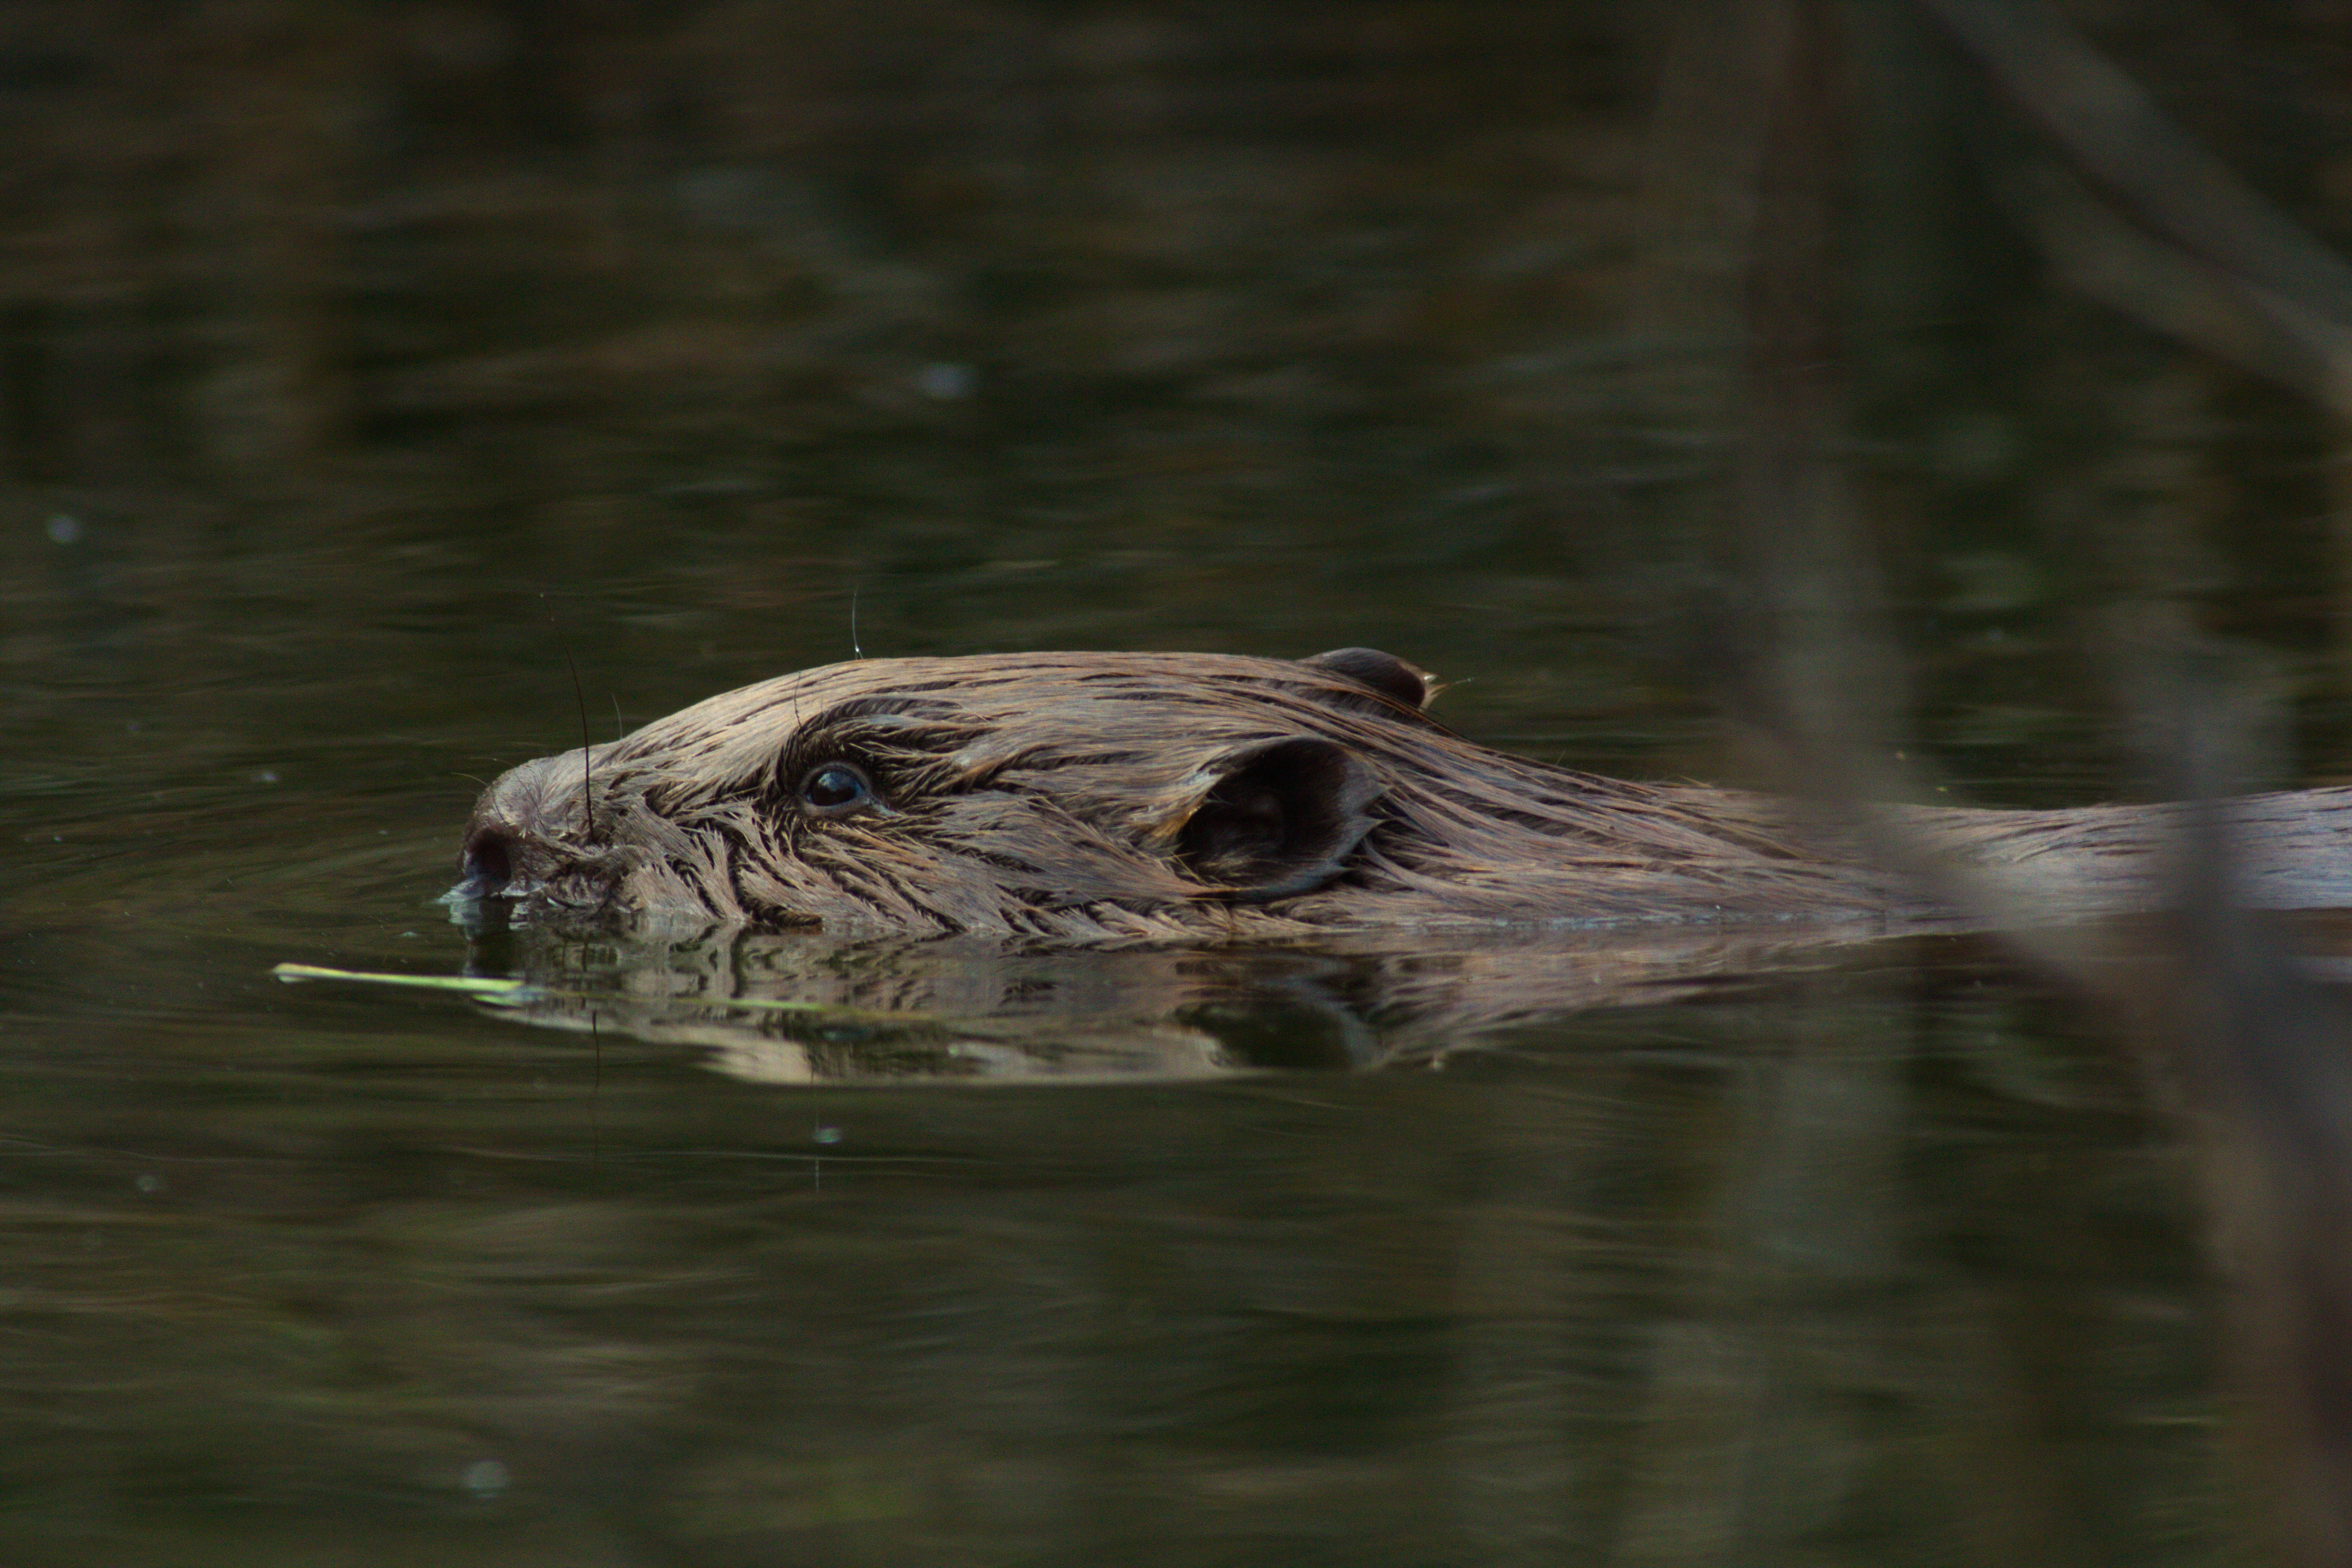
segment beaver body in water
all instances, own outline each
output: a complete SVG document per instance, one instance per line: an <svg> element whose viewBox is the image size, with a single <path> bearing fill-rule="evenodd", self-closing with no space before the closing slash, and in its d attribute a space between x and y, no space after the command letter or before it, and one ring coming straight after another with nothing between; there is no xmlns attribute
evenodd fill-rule
<svg viewBox="0 0 2352 1568"><path fill-rule="evenodd" d="M1190 654L1061 654L860 660L785 676L709 699L617 740L519 765L484 791L466 836L458 900L512 900L529 915L608 910L761 927L802 925L1087 941L1278 939L1336 930L1508 923L1933 921L1935 908L1845 841L1771 797L1696 785L1629 783L1547 765L1468 742L1427 716L1430 678L1391 655L1349 648L1300 661ZM2155 856L2179 808L2154 805L2038 811L1902 807L1901 821L1920 843L2018 876L2045 913L2127 909L2153 901ZM2234 831L2251 901L2280 909L2352 904L2352 788L2258 796L2235 804Z"/></svg>

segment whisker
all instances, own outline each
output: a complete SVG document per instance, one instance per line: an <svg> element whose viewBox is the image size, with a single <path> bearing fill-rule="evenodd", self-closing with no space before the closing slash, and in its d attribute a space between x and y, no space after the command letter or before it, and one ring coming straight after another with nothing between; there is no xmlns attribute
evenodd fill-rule
<svg viewBox="0 0 2352 1568"><path fill-rule="evenodd" d="M551 613L549 624L572 678L583 733L583 774L584 840L592 847L595 842L593 783L592 738L585 709L584 692L574 660Z"/></svg>

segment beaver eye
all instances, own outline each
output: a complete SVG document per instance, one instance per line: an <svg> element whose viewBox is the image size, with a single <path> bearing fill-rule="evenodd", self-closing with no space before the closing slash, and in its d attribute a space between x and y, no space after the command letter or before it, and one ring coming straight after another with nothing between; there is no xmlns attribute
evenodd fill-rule
<svg viewBox="0 0 2352 1568"><path fill-rule="evenodd" d="M814 767L800 784L800 797L804 805L814 814L825 816L842 815L864 806L878 804L872 785L864 772L853 764L842 762L831 762Z"/></svg>

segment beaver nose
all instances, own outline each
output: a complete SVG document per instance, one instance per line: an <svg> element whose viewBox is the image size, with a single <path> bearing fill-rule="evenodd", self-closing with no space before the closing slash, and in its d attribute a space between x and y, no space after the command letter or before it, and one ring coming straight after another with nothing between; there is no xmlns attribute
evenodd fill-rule
<svg viewBox="0 0 2352 1568"><path fill-rule="evenodd" d="M551 807L561 803L556 759L538 759L511 768L493 781L478 800L461 842L461 884L451 891L457 898L469 900L524 897L553 870L560 860L549 821Z"/></svg>
<svg viewBox="0 0 2352 1568"><path fill-rule="evenodd" d="M513 881L514 845L505 833L488 826L477 826L467 835L461 854L462 880L455 891L463 898L478 899L499 896Z"/></svg>

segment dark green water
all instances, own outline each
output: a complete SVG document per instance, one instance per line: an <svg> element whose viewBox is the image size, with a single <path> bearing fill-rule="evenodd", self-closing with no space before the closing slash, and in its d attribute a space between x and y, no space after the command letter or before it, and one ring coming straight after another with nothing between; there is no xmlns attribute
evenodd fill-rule
<svg viewBox="0 0 2352 1568"><path fill-rule="evenodd" d="M1956 942L1891 946L1580 1016L1583 965L1430 952L1422 976L1470 963L1436 1007L1412 1004L1411 955L1015 955L951 943L893 952L795 937L746 959L790 995L906 1002L996 1026L955 1034L754 1029L609 1009L598 1034L536 1027L453 998L275 982L277 962L436 973L530 953L469 949L439 904L475 777L562 742L578 722L562 653L499 543L420 516L341 542L300 510L188 522L44 497L12 519L6 804L13 884L0 951L0 1512L15 1563L614 1562L1429 1563L1950 1560L1956 1538L1990 1561L2201 1560L2217 1534L2211 1348L2186 1156L2095 1028ZM795 623L726 605L717 574L680 566L550 601L606 724L765 669L838 652L846 621L832 587ZM1094 615L1088 553L1006 588L965 567L861 591L861 638L889 647L939 605L925 648L1014 645L1028 621ZM1236 643L1294 651L1360 635L1386 613L1373 597L1288 591L1326 568L1308 543L1248 597L1174 598L1164 639L1138 621L1117 640ZM1696 729L1678 710L1596 718L1526 678L1608 679L1574 627L1539 636L1460 721L1504 737L1590 727L1604 759L1643 724L1669 749ZM793 549L762 529L679 536L644 519L660 554ZM829 1066L913 1079L811 1084ZM1413 652L1460 669L1475 640ZM1418 573L1430 600L1478 588Z"/></svg>
<svg viewBox="0 0 2352 1568"><path fill-rule="evenodd" d="M0 310L0 1551L6 1564L1885 1564L2243 1562L2251 1550L2189 1144L2099 1020L1957 938L1797 952L1460 942L1267 953L1018 954L967 943L471 944L438 902L479 783L528 759L744 681L848 656L1065 647L1396 651L1454 680L1440 714L1472 737L1585 767L1653 776L1744 776L1707 678L1726 584L1710 563L1737 406L1736 238L1702 189L1746 132L1717 105L1723 17L1623 8L930 7L465 5L0 19L0 114L12 153ZM1884 552L1913 751L1956 795L2063 804L2127 789L2104 616L2159 611L2192 623L2268 707L2281 782L2345 776L2327 431L2280 396L2054 292L1966 160L1969 91L1900 27L1865 38L1849 459ZM2336 223L2316 132L2337 85L2235 121L2211 106L2199 131ZM383 972L560 973L600 999L505 1015L449 996L272 980L280 962ZM717 981L923 1020L764 1020L676 1004ZM2244 62L2296 58L2285 21Z"/></svg>

